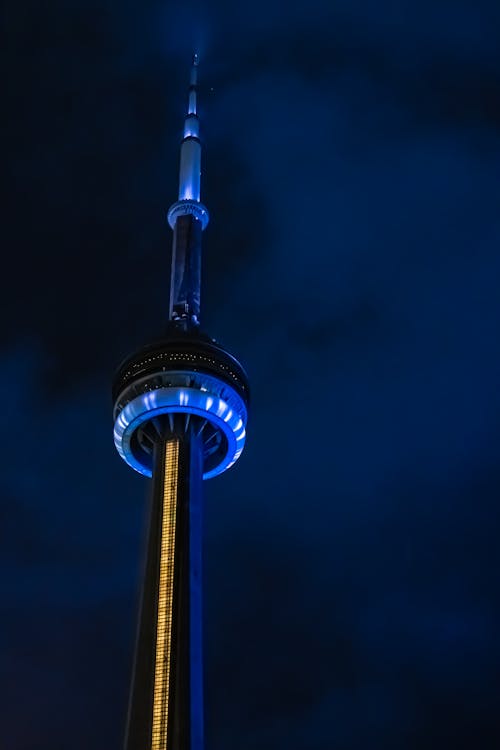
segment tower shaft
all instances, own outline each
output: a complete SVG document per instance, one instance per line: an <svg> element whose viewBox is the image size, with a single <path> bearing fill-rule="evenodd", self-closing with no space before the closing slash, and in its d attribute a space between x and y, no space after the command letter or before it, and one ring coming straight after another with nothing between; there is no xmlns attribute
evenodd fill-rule
<svg viewBox="0 0 500 750"><path fill-rule="evenodd" d="M147 556L127 729L125 750L203 750L201 595L201 515L202 445L194 424L182 435L169 434L155 444L154 452L153 487Z"/></svg>

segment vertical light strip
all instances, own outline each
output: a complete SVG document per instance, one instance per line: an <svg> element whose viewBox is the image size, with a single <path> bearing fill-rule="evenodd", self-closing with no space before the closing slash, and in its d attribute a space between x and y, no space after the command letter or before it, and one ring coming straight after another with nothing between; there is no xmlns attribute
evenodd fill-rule
<svg viewBox="0 0 500 750"><path fill-rule="evenodd" d="M167 750L169 688L172 645L172 624L176 512L179 463L179 440L174 438L166 441L165 446L164 478L161 535L156 648L151 750Z"/></svg>

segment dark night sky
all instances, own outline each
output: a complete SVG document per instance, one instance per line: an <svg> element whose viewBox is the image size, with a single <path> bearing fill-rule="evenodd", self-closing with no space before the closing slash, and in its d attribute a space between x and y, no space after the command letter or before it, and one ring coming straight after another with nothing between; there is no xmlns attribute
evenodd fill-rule
<svg viewBox="0 0 500 750"><path fill-rule="evenodd" d="M170 232L164 215L176 195L178 152L190 56L196 46L202 58L201 110L205 143L203 196L213 218L204 236L204 326L246 364L254 390L248 444L237 467L206 485L206 688L208 750L405 750L500 747L499 347L500 4L466 0L257 2L253 4L55 0L49 4L8 0L3 12L6 85L2 98L8 187L2 207L3 315L0 376L3 406L1 540L2 750L119 750L125 715L148 483L120 462L112 442L110 383L114 367L125 354L160 331L166 310Z"/></svg>

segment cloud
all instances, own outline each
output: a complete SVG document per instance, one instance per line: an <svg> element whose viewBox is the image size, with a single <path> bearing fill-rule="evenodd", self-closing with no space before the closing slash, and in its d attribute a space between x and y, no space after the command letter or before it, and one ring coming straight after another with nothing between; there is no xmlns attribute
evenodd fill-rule
<svg viewBox="0 0 500 750"><path fill-rule="evenodd" d="M2 538L0 549L5 582L2 600L2 637L8 648L5 663L7 693L6 712L10 717L4 727L4 741L18 748L64 747L68 732L81 725L75 748L97 743L100 731L112 738L123 723L129 667L140 552L144 489L129 476L124 487L112 444L107 385L94 381L70 390L63 398L42 398L40 383L45 360L40 348L26 342L2 356L1 385L6 430L2 440ZM99 711L104 702L108 707L109 725L102 721L98 729L87 721L88 715ZM23 722L20 713L21 707L30 706L30 722Z"/></svg>

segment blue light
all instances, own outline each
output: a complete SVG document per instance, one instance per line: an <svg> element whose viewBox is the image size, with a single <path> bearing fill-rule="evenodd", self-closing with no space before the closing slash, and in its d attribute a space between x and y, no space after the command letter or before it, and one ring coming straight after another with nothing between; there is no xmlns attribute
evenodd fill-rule
<svg viewBox="0 0 500 750"><path fill-rule="evenodd" d="M219 399L219 402L218 407L216 411L217 416L222 417L224 413L226 410L227 405L225 403L222 399Z"/></svg>
<svg viewBox="0 0 500 750"><path fill-rule="evenodd" d="M198 198L194 194L193 186L192 184L192 180L185 179L182 184L180 189L179 196L179 200L195 200Z"/></svg>
<svg viewBox="0 0 500 750"><path fill-rule="evenodd" d="M168 223L173 230L178 216L191 214L201 221L203 230L205 229L209 221L209 214L207 208L198 200L189 199L179 200L170 207L167 216Z"/></svg>
<svg viewBox="0 0 500 750"><path fill-rule="evenodd" d="M145 402L148 408L152 409L155 405L155 394L153 393L148 393L145 399Z"/></svg>
<svg viewBox="0 0 500 750"><path fill-rule="evenodd" d="M197 116L191 117L188 116L185 121L184 130L184 138L193 137L197 138L199 135L199 122ZM195 114L194 112L189 114Z"/></svg>
<svg viewBox="0 0 500 750"><path fill-rule="evenodd" d="M245 439L246 407L240 396L229 385L222 384L213 377L198 375L204 381L205 391L198 386L194 388L176 387L165 387L138 395L125 405L116 418L114 430L115 445L122 458L134 469L145 476L151 476L151 471L132 450L132 438L137 429L144 423L161 414L174 413L192 414L204 418L225 436L227 448L218 465L203 474L204 479L218 475L231 466L238 458L243 450ZM224 398L207 396L207 385L212 385L212 393L217 390L224 393Z"/></svg>

